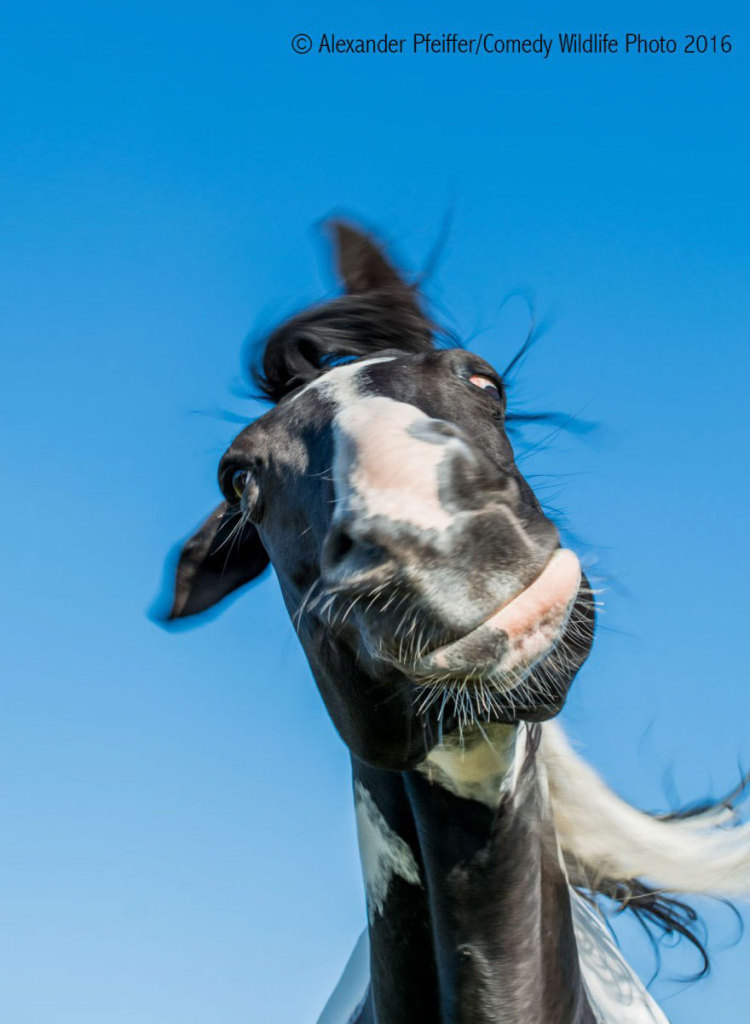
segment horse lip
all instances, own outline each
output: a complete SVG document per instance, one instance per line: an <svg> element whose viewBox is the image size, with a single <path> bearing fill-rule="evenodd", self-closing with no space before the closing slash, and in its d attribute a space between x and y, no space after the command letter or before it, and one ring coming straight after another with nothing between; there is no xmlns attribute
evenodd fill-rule
<svg viewBox="0 0 750 1024"><path fill-rule="evenodd" d="M422 669L431 675L440 667L446 667L451 654L458 651L484 632L508 633L514 626L523 629L524 622L532 618L541 620L554 614L557 609L562 615L570 609L579 589L581 573L580 564L576 555L570 549L557 547L541 571L532 582L497 607L483 620L465 634L422 655L414 667L418 672ZM559 590L565 591L560 598ZM445 660L445 666L439 664Z"/></svg>

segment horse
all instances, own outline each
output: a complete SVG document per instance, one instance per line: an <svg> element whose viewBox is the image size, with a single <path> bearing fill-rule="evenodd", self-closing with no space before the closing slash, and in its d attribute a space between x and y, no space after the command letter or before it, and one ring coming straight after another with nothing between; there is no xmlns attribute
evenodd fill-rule
<svg viewBox="0 0 750 1024"><path fill-rule="evenodd" d="M750 827L738 824L731 800L660 818L641 812L618 798L572 748L555 719L593 644L596 600L582 567L518 468L511 443L504 374L444 334L429 315L419 289L407 281L376 237L349 222L330 224L342 294L292 316L266 338L253 371L257 387L273 406L239 433L219 462L217 483L224 498L179 551L168 621L202 614L272 567L325 706L351 757L355 811L367 906L367 927L318 1024L654 1024L667 1019L611 939L601 907L627 908L646 922L700 944L692 906L672 894L701 893L738 898L750 892Z"/></svg>

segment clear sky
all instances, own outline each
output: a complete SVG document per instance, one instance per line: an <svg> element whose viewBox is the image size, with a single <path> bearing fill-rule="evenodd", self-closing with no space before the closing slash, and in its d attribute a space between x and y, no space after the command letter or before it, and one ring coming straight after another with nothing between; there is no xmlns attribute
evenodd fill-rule
<svg viewBox="0 0 750 1024"><path fill-rule="evenodd" d="M9 1024L292 1024L315 1020L365 919L345 751L328 722L270 577L201 629L168 635L147 619L168 549L215 505L217 459L237 428L223 414L253 417L259 406L237 397L242 340L336 287L313 226L327 213L342 209L380 226L409 270L420 270L452 206L451 233L429 292L439 312L484 356L502 365L525 334L528 311L515 292L528 292L549 328L513 391L517 403L578 412L602 425L588 440L562 437L522 461L542 497L563 510L585 562L606 589L599 637L563 717L583 751L621 793L651 810L727 790L750 759L750 660L747 644L749 142L749 18L739 2L591 5L456 3L304 4L72 3L6 7L0 39L2 446L5 471L0 728L0 1019ZM417 32L535 36L573 30L651 35L732 34L732 54L643 56L295 55L289 41L297 32L405 36ZM746 1022L748 940L717 955L714 975L695 986L656 985L675 1024ZM651 969L648 948L626 927L625 948L643 972ZM716 913L715 948L736 934L730 913ZM678 952L665 956L666 976L688 972L695 962Z"/></svg>

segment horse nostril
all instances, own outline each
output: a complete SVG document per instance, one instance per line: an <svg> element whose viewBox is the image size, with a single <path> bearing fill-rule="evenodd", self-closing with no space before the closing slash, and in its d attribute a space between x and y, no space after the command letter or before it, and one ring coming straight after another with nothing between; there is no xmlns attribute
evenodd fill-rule
<svg viewBox="0 0 750 1024"><path fill-rule="evenodd" d="M340 523L332 525L324 542L321 557L321 568L323 575L342 583L348 579L382 566L386 559L385 550L368 537L358 537L355 531L350 530L347 524Z"/></svg>
<svg viewBox="0 0 750 1024"><path fill-rule="evenodd" d="M349 555L354 547L354 542L349 533L342 526L333 526L329 532L324 544L322 556L323 565L332 568L338 565Z"/></svg>

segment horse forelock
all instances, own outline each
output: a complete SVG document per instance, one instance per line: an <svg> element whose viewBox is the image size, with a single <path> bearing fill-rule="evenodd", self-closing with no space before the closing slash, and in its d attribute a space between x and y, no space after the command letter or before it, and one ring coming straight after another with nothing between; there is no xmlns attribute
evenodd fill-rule
<svg viewBox="0 0 750 1024"><path fill-rule="evenodd" d="M276 402L323 374L342 361L369 356L384 350L394 350L409 354L424 353L448 343L457 348L458 342L426 317L416 305L412 293L400 289L382 290L360 295L342 295L326 303L306 309L287 320L256 345L250 359L249 376L264 398Z"/></svg>

